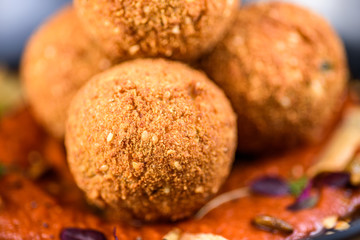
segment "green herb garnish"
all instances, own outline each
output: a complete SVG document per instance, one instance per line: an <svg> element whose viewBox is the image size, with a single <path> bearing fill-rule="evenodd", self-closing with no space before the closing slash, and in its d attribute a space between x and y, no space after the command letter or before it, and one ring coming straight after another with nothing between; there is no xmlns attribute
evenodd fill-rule
<svg viewBox="0 0 360 240"><path fill-rule="evenodd" d="M308 183L308 178L304 176L296 180L292 181L289 182L290 192L293 195L297 197L298 196L299 196L307 185Z"/></svg>

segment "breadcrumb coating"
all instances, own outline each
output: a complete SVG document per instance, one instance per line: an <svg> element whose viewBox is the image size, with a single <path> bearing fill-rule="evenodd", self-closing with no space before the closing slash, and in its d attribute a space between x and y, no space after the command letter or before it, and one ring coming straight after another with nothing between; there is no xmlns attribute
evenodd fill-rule
<svg viewBox="0 0 360 240"><path fill-rule="evenodd" d="M230 99L235 110L238 115L239 151L254 154L283 149L303 143L319 139L327 125L329 125L339 109L346 86L348 70L343 46L337 35L324 19L305 9L288 3L269 2L250 5L239 11L236 21L225 38L203 62L203 68L208 74L225 92Z"/></svg>
<svg viewBox="0 0 360 240"><path fill-rule="evenodd" d="M105 50L109 55L117 57L129 56L130 57L165 57L180 60L184 60L188 61L196 59L202 54L208 51L224 36L225 32L231 24L238 6L238 0L136 0L121 0L117 1L103 0L74 0L75 7L80 18L83 22L84 26Z"/></svg>
<svg viewBox="0 0 360 240"><path fill-rule="evenodd" d="M24 88L35 116L39 122L43 124L47 130L55 136L61 138L64 136L66 115L68 106L72 98L79 88L94 75L110 67L114 62L103 53L87 36L83 30L73 8L69 6L57 13L42 26L31 38L26 48L22 61L21 72Z"/></svg>
<svg viewBox="0 0 360 240"><path fill-rule="evenodd" d="M190 216L204 204L211 196L215 194L229 173L237 143L236 118L230 103L221 90L202 73L183 64L160 59L139 59L124 63L96 76L81 89L71 104L66 132L66 145L69 165L79 187L84 190L90 201L111 211L116 217L125 218L130 217L147 221L162 220L176 220Z"/></svg>

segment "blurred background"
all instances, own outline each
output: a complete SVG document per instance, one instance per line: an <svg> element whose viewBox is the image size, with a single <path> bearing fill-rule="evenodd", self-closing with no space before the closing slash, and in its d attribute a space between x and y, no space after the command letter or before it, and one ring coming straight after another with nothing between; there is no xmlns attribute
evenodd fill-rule
<svg viewBox="0 0 360 240"><path fill-rule="evenodd" d="M37 27L42 22L55 11L66 4L71 2L71 0L0 0L0 65L16 69L18 65L24 45L31 34ZM330 22L341 36L345 44L353 77L360 78L360 15L358 11L360 10L360 0L355 0L286 0L286 1L300 4L309 7L323 16ZM257 0L243 0L243 3L247 4Z"/></svg>
<svg viewBox="0 0 360 240"><path fill-rule="evenodd" d="M0 0L0 65L4 65L8 67L17 68L25 44L31 34L47 17L66 4L70 3L72 0Z"/></svg>

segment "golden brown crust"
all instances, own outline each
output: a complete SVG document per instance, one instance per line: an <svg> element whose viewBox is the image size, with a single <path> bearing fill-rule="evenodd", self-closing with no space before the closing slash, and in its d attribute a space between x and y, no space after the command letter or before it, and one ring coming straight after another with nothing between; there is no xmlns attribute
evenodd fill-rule
<svg viewBox="0 0 360 240"><path fill-rule="evenodd" d="M229 173L236 146L236 118L229 102L221 90L208 80L205 75L182 64L159 59L157 60L144 59L124 63L96 76L77 94L70 108L66 134L66 142L69 164L78 184L85 192L88 198L99 205L107 206L118 211L122 218L126 213L146 221L164 219L175 220L189 216L203 204L211 196L216 193Z"/></svg>
<svg viewBox="0 0 360 240"><path fill-rule="evenodd" d="M237 20L224 40L217 46L215 50L203 63L204 69L209 75L225 92L231 100L234 108L238 115L239 150L243 152L256 153L263 151L282 149L302 142L319 138L323 129L331 120L338 108L344 91L347 79L347 66L343 46L337 35L323 19L305 9L286 3L259 3L245 7L237 14Z"/></svg>
<svg viewBox="0 0 360 240"><path fill-rule="evenodd" d="M127 56L134 57L169 57L173 59L184 60L192 60L197 58L203 53L208 51L222 38L232 21L238 5L239 0L163 0L159 1L149 0L122 0L118 1L102 0L74 0L75 7L80 18L83 22L84 26L106 51L110 55L117 57Z"/></svg>
<svg viewBox="0 0 360 240"><path fill-rule="evenodd" d="M89 78L111 66L112 62L86 35L81 26L72 7L67 7L56 14L47 22L33 35L26 48L23 58L21 71L24 87L29 101L36 117L46 128L50 132L55 136L62 138L64 134L65 122L67 109L71 99L77 91Z"/></svg>

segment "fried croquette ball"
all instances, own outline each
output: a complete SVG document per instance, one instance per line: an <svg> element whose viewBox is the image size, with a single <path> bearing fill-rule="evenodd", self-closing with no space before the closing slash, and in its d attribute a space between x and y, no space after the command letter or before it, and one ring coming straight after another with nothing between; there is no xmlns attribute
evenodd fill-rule
<svg viewBox="0 0 360 240"><path fill-rule="evenodd" d="M39 122L43 124L48 131L58 138L62 138L65 131L65 124L67 109L70 102L73 96L83 84L89 80L94 75L110 67L112 62L92 41L88 39L72 7L67 7L55 15L40 28L32 37L27 46L23 57L21 72L25 91L35 116Z"/></svg>
<svg viewBox="0 0 360 240"><path fill-rule="evenodd" d="M75 7L80 18L83 22L84 26L106 51L110 56L151 57L168 57L174 59L189 61L197 58L203 53L208 51L224 36L225 32L231 24L236 12L239 0L198 0L194 1L186 0L139 0L135 1L131 0L121 0L117 1L105 0L74 0Z"/></svg>
<svg viewBox="0 0 360 240"><path fill-rule="evenodd" d="M88 199L99 206L119 214L119 218L133 218L147 221L162 220L177 220L191 215L203 205L210 197L216 193L228 174L232 163L236 146L236 118L230 103L221 90L202 73L183 64L160 59L139 59L124 63L94 77L75 97L70 107L65 139L69 165L78 185L86 194Z"/></svg>
<svg viewBox="0 0 360 240"><path fill-rule="evenodd" d="M250 5L240 10L235 23L226 37L203 62L203 68L208 74L224 91L230 99L238 116L239 150L245 153L256 154L265 152L282 150L300 144L308 143L320 139L324 131L334 118L342 102L347 80L347 65L343 46L337 35L324 19L305 9L288 3L272 2Z"/></svg>

